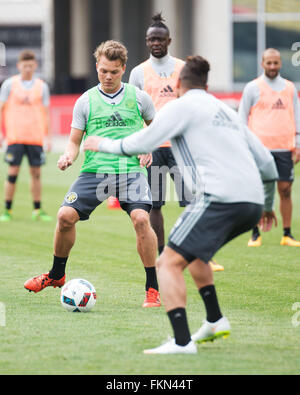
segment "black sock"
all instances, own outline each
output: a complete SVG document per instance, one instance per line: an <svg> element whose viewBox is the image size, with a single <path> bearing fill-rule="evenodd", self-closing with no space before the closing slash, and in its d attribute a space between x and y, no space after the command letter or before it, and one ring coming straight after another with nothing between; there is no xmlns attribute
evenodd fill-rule
<svg viewBox="0 0 300 395"><path fill-rule="evenodd" d="M10 210L12 207L12 201L7 201L9 200L5 201L5 206L6 210Z"/></svg>
<svg viewBox="0 0 300 395"><path fill-rule="evenodd" d="M158 252L160 256L161 254L162 253L164 249L164 245L160 246L158 246Z"/></svg>
<svg viewBox="0 0 300 395"><path fill-rule="evenodd" d="M157 279L156 270L155 266L153 267L145 267L146 277L146 283L145 287L147 292L149 289L150 288L154 288L152 289L158 290L158 283Z"/></svg>
<svg viewBox="0 0 300 395"><path fill-rule="evenodd" d="M41 207L41 202L40 201L37 201L33 202L33 203L35 211L36 210L40 209Z"/></svg>
<svg viewBox="0 0 300 395"><path fill-rule="evenodd" d="M190 341L191 337L187 321L186 311L185 308L175 308L177 309L172 310L167 313L171 323L173 330L176 344L183 346L187 345Z"/></svg>
<svg viewBox="0 0 300 395"><path fill-rule="evenodd" d="M213 285L209 285L200 289L199 292L203 300L206 309L207 317L207 321L212 323L215 322L221 318L222 318L222 315L219 306L216 293L215 286Z"/></svg>
<svg viewBox="0 0 300 395"><path fill-rule="evenodd" d="M284 236L291 236L291 228L290 227L282 229L284 230Z"/></svg>
<svg viewBox="0 0 300 395"><path fill-rule="evenodd" d="M261 236L260 235L260 234L258 226L256 226L253 230L252 234L254 238L255 237Z"/></svg>
<svg viewBox="0 0 300 395"><path fill-rule="evenodd" d="M49 277L52 279L57 280L61 279L65 274L65 269L68 258L69 257L63 258L54 256L53 262L53 266L49 273Z"/></svg>

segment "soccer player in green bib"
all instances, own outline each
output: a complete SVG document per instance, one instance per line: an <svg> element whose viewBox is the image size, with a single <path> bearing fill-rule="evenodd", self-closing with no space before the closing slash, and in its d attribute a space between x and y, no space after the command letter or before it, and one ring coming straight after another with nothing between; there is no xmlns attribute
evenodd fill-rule
<svg viewBox="0 0 300 395"><path fill-rule="evenodd" d="M155 264L157 247L157 238L150 224L149 216L152 206L152 199L150 190L147 180L147 172L145 167L150 165L152 161L152 154L127 157L107 154L98 152L86 151L85 158L79 177L71 186L58 213L58 219L54 239L54 255L53 266L49 272L28 280L24 285L29 291L38 292L48 286L59 287L63 286L65 282L65 267L76 237L76 222L88 219L93 210L110 196L116 197L120 202L121 207L130 217L136 232L137 244L137 249L145 269L146 275L146 296L142 307L157 307L161 305L156 274ZM110 40L99 45L94 53L98 78L100 83L83 94L77 101L74 107L70 138L64 153L58 160L58 168L65 171L78 157L82 140L89 136L109 137L113 139L124 138L142 129L144 122L149 125L154 117L155 110L151 97L145 92L131 85L122 82L127 60L127 49L119 42Z"/></svg>

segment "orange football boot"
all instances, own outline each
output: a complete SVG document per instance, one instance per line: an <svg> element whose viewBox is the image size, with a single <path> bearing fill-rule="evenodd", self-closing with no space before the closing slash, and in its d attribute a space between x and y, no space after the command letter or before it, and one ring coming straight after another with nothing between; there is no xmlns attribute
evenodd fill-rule
<svg viewBox="0 0 300 395"><path fill-rule="evenodd" d="M152 288L149 288L147 292L146 290L146 294L144 302L142 306L143 307L160 307L161 305L161 303L159 291L156 290Z"/></svg>
<svg viewBox="0 0 300 395"><path fill-rule="evenodd" d="M49 277L49 273L47 273L30 279L25 282L24 287L31 292L35 292L36 293L41 291L45 288L49 286L53 286L54 288L58 287L62 287L65 283L65 274L61 279L57 280L52 279Z"/></svg>
<svg viewBox="0 0 300 395"><path fill-rule="evenodd" d="M254 237L252 236L250 240L248 242L248 247L260 247L262 244L262 237L260 236L254 236Z"/></svg>
<svg viewBox="0 0 300 395"><path fill-rule="evenodd" d="M224 267L216 262L215 260L211 259L209 262L209 264L212 270L213 271L217 272L218 271L224 271Z"/></svg>
<svg viewBox="0 0 300 395"><path fill-rule="evenodd" d="M286 236L283 236L281 240L280 245L290 246L295 247L300 247L300 242L294 239L294 237L290 235Z"/></svg>

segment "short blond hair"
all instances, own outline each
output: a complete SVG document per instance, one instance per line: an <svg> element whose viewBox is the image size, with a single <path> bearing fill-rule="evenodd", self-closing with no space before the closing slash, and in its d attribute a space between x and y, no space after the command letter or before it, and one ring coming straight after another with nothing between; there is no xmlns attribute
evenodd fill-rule
<svg viewBox="0 0 300 395"><path fill-rule="evenodd" d="M105 56L109 61L120 60L122 65L122 66L126 65L128 57L128 53L127 49L124 45L117 41L111 40L107 40L109 41L102 42L96 49L94 53L94 56L97 62L98 62L101 56Z"/></svg>

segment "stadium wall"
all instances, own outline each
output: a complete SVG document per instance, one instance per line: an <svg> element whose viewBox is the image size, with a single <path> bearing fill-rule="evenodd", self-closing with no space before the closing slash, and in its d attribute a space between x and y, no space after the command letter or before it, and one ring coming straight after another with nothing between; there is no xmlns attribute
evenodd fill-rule
<svg viewBox="0 0 300 395"><path fill-rule="evenodd" d="M53 95L52 94L50 104L51 130L53 135L59 135L63 136L69 134L72 117L73 108L76 101L79 95ZM230 106L237 110L241 96L241 92L232 92L230 93L214 93L215 96L222 100Z"/></svg>
<svg viewBox="0 0 300 395"><path fill-rule="evenodd" d="M79 95L53 95L52 94L50 104L51 130L53 135L64 136L68 135L70 131L70 127L72 119L72 114L74 105ZM221 100L234 109L237 110L238 108L242 93L240 92L212 92L212 94ZM300 99L300 92L299 97Z"/></svg>

